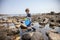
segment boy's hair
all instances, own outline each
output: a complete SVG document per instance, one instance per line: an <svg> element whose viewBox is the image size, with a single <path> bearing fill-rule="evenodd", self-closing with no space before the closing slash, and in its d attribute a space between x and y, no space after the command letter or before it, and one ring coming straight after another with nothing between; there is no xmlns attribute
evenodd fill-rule
<svg viewBox="0 0 60 40"><path fill-rule="evenodd" d="M28 7L27 9L26 7L25 12L29 11Z"/></svg>

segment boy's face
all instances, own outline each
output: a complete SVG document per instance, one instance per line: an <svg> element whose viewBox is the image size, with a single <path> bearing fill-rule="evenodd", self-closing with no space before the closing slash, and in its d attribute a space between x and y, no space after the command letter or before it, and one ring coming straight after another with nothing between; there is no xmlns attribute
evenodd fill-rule
<svg viewBox="0 0 60 40"><path fill-rule="evenodd" d="M30 11L26 11L27 15L29 12Z"/></svg>

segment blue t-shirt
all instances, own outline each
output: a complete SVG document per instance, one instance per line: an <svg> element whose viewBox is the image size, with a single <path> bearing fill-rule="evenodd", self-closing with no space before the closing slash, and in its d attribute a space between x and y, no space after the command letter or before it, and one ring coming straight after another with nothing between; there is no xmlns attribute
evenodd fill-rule
<svg viewBox="0 0 60 40"><path fill-rule="evenodd" d="M31 17L31 14L27 14L27 17Z"/></svg>
<svg viewBox="0 0 60 40"><path fill-rule="evenodd" d="M27 14L25 21L25 24L28 28L30 26L31 22L31 14Z"/></svg>
<svg viewBox="0 0 60 40"><path fill-rule="evenodd" d="M27 17L25 20L25 24L28 28L30 26L31 22Z"/></svg>

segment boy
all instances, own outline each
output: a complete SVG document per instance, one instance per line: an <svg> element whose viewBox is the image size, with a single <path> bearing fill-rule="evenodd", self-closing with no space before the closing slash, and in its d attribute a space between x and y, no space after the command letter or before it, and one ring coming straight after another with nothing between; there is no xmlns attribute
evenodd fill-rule
<svg viewBox="0 0 60 40"><path fill-rule="evenodd" d="M27 8L25 11L27 15L26 17L27 19L25 22L26 27L27 25L27 30L30 31L31 31L31 26L30 28L31 22L31 14L28 12L31 11Z"/></svg>
<svg viewBox="0 0 60 40"><path fill-rule="evenodd" d="M29 10L28 7L25 11L27 15L25 19L21 21L20 32L20 36L22 36L25 32L25 31L29 32L27 31L31 31L31 26L30 28L31 22L31 13L30 15ZM26 29L28 30L25 30Z"/></svg>
<svg viewBox="0 0 60 40"><path fill-rule="evenodd" d="M31 31L32 28L34 32L35 30L35 28L31 27L31 14L28 12L31 11L27 8L25 11L27 15L24 21L25 22L20 22L23 24L19 27L21 28L20 33L21 37L23 33L24 34L26 32L22 29L27 29L27 32ZM25 32L23 32L23 31L24 31Z"/></svg>
<svg viewBox="0 0 60 40"><path fill-rule="evenodd" d="M34 32L35 31L37 30L33 27L31 27L31 14L28 12L31 11L27 8L25 11L27 15L26 18L29 20L26 20L25 25L27 26L27 30L30 31L31 31L32 28Z"/></svg>

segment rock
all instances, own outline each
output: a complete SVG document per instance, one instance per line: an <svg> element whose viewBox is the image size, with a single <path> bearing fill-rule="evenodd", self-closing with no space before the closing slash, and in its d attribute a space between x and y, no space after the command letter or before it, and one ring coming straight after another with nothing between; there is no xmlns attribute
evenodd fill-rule
<svg viewBox="0 0 60 40"><path fill-rule="evenodd" d="M34 32L34 33L31 38L31 40L44 40L44 38L42 34L43 33L38 32Z"/></svg>
<svg viewBox="0 0 60 40"><path fill-rule="evenodd" d="M31 40L31 36L27 33L26 33L22 35L21 39L24 40Z"/></svg>
<svg viewBox="0 0 60 40"><path fill-rule="evenodd" d="M9 33L7 35L9 36L19 34L20 31L18 29L14 28L12 29L8 29L7 33Z"/></svg>
<svg viewBox="0 0 60 40"><path fill-rule="evenodd" d="M0 25L0 40L11 40L15 39L16 36L14 35L18 35L20 31L16 28L12 29L13 28L10 29L5 27L1 27Z"/></svg>
<svg viewBox="0 0 60 40"><path fill-rule="evenodd" d="M26 25L24 24L22 24L20 25L21 29L27 29Z"/></svg>
<svg viewBox="0 0 60 40"><path fill-rule="evenodd" d="M0 24L0 27L4 27L4 25L2 24Z"/></svg>
<svg viewBox="0 0 60 40"><path fill-rule="evenodd" d="M20 40L20 36L16 37L16 39L14 40Z"/></svg>
<svg viewBox="0 0 60 40"><path fill-rule="evenodd" d="M6 34L4 32L0 32L0 40L6 40Z"/></svg>
<svg viewBox="0 0 60 40"><path fill-rule="evenodd" d="M42 33L38 32L28 32L30 33L26 33L22 36L22 40L44 40L43 35L42 37Z"/></svg>
<svg viewBox="0 0 60 40"><path fill-rule="evenodd" d="M51 22L49 25L50 28L54 29L56 27L56 23Z"/></svg>
<svg viewBox="0 0 60 40"><path fill-rule="evenodd" d="M6 20L2 18L1 20L0 18L0 23L3 23L1 24L6 23Z"/></svg>
<svg viewBox="0 0 60 40"><path fill-rule="evenodd" d="M7 23L12 23L12 19L7 19Z"/></svg>
<svg viewBox="0 0 60 40"><path fill-rule="evenodd" d="M60 40L60 34L53 30L52 31L48 31L47 33L47 37L48 35L49 40Z"/></svg>
<svg viewBox="0 0 60 40"><path fill-rule="evenodd" d="M12 38L8 38L7 34L7 30L4 26L3 28L0 28L0 40L10 40Z"/></svg>
<svg viewBox="0 0 60 40"><path fill-rule="evenodd" d="M55 21L60 24L60 19L59 19L57 20Z"/></svg>
<svg viewBox="0 0 60 40"><path fill-rule="evenodd" d="M16 28L20 28L20 23L19 25L15 25Z"/></svg>
<svg viewBox="0 0 60 40"><path fill-rule="evenodd" d="M45 25L44 26L47 24L49 19L47 18L43 18L45 19L39 19L42 20L38 23L41 25Z"/></svg>
<svg viewBox="0 0 60 40"><path fill-rule="evenodd" d="M19 24L21 23L14 20L13 23L15 24Z"/></svg>
<svg viewBox="0 0 60 40"><path fill-rule="evenodd" d="M58 23L51 22L49 26L49 27L54 29L56 27L60 27L60 24Z"/></svg>

